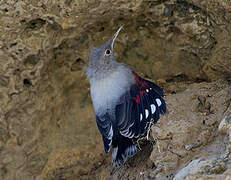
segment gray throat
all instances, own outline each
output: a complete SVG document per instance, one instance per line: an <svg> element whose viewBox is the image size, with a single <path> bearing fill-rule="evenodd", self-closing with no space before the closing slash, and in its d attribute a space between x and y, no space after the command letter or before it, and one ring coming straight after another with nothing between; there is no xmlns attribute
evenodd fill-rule
<svg viewBox="0 0 231 180"><path fill-rule="evenodd" d="M90 81L93 79L97 79L98 80L103 79L107 77L111 74L117 70L117 69L121 64L115 61L111 61L111 62L107 64L103 64L93 65L89 64L87 72L87 76Z"/></svg>

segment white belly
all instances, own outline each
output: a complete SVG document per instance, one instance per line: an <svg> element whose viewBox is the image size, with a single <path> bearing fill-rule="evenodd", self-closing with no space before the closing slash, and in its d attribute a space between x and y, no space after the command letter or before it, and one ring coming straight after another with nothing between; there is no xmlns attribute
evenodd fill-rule
<svg viewBox="0 0 231 180"><path fill-rule="evenodd" d="M116 71L109 76L103 79L99 80L95 79L90 82L91 84L91 95L94 107L95 113L98 115L105 113L105 111L110 109L114 107L118 101L121 96L127 91L129 90L130 86L134 83L134 79L131 73L126 71L122 72L120 71Z"/></svg>

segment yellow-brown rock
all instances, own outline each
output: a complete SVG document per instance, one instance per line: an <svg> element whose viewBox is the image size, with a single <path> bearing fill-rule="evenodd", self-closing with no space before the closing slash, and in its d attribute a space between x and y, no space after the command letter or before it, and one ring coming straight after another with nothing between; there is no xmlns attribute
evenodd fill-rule
<svg viewBox="0 0 231 180"><path fill-rule="evenodd" d="M9 180L57 180L66 179L70 180L81 179L173 179L175 175L179 177L203 179L209 178L220 179L230 178L230 162L227 157L230 150L229 112L231 71L230 56L231 43L230 39L231 5L229 0L220 1L216 0L211 1L197 0L186 1L174 0L161 1L119 0L37 0L26 0L22 1L10 0L0 1L0 179ZM85 75L84 68L87 64L89 56L89 46L101 44L111 36L120 25L125 25L115 44L115 53L116 59L134 67L142 76L158 83L166 93L168 112L153 129L149 137L152 143L140 142L142 150L118 171L111 169L110 158L105 155L100 135L97 129L89 92L89 85ZM178 173L197 159L203 159L210 168L204 168L202 175L196 168L194 174L185 170L182 177Z"/></svg>

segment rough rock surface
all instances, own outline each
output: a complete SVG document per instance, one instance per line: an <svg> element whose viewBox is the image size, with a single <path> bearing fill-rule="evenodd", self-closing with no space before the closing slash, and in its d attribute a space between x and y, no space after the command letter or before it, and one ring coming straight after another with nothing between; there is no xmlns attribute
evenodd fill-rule
<svg viewBox="0 0 231 180"><path fill-rule="evenodd" d="M174 180L189 179L200 179L204 180L208 179L212 179L216 180L221 179L231 179L231 169L230 171L231 163L230 159L231 147L230 149L231 138L230 134L231 130L230 128L231 126L230 122L231 118L231 107L229 107L225 114L224 118L223 119L220 123L218 128L218 132L219 134L213 144L216 144L216 146L211 146L216 153L211 154L210 157L206 156L198 158L199 159L194 160L190 163L184 168L183 168L178 172L174 178ZM223 148L221 147L225 145L225 151L221 149ZM223 137L221 137L221 136L223 133ZM218 142L218 141L222 141L223 142ZM225 138L224 136L225 134L226 136Z"/></svg>
<svg viewBox="0 0 231 180"><path fill-rule="evenodd" d="M231 4L229 0L220 1L194 0L186 1L182 0L150 1L128 0L85 0L81 1L67 0L26 0L22 1L12 0L0 1L0 179L8 180L21 179L25 180L90 179L94 178L101 179L172 179L183 178L188 179L229 178L231 166L228 158L230 146L230 105L231 57ZM166 93L168 112L157 125L153 127L149 137L152 143L140 142L142 150L119 170L111 169L110 158L105 156L100 136L96 127L94 115L89 94L89 86L83 68L87 64L90 45L99 45L109 38L121 24L125 26L115 43L116 58L134 67L140 74L156 82L163 87ZM203 168L188 168L196 165Z"/></svg>
<svg viewBox="0 0 231 180"><path fill-rule="evenodd" d="M183 179L182 177L186 176L186 172L190 175L194 173L197 175L190 179L197 179L199 173L202 171L208 174L218 174L222 173L226 170L229 152L226 152L228 145L226 141L227 137L219 136L217 129L230 103L231 86L223 81L217 81L213 83L196 83L188 85L185 90L182 91L175 94L167 95L165 99L168 106L168 111L155 126L152 127L151 136L151 140L154 141L153 148L150 155L146 157L146 161L141 161L135 157L131 162L136 162L135 168L137 172L134 172L134 168L125 167L113 174L110 178L117 177L114 179L132 179L134 175L144 178L151 179L156 177L158 179L171 179L176 175L175 180ZM222 128L224 132L227 128L227 117ZM183 172L177 172L186 165L189 164ZM202 167L208 168L203 171ZM183 89L179 85L177 88ZM197 174L194 172L199 171ZM190 163L193 159L194 161Z"/></svg>

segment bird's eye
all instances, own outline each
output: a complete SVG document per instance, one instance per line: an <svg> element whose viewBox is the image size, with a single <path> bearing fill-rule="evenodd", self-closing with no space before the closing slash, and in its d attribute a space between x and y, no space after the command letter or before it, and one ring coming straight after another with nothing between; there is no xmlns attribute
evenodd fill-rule
<svg viewBox="0 0 231 180"><path fill-rule="evenodd" d="M105 56L106 54L107 56L111 54L111 50L107 49L105 52Z"/></svg>

